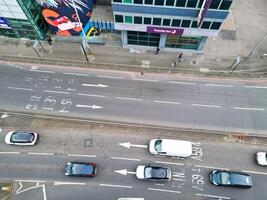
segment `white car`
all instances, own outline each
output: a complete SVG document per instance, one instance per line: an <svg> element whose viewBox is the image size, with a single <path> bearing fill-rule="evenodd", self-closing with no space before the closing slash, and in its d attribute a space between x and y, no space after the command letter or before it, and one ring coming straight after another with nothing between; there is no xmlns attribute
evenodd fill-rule
<svg viewBox="0 0 267 200"><path fill-rule="evenodd" d="M157 181L167 181L171 180L171 176L172 176L171 170L169 167L165 167L152 165L138 165L136 169L136 176L137 178L142 180Z"/></svg>
<svg viewBox="0 0 267 200"><path fill-rule="evenodd" d="M258 164L262 166L267 166L267 152L258 152L256 155L256 159Z"/></svg>
<svg viewBox="0 0 267 200"><path fill-rule="evenodd" d="M162 139L158 138L160 139L154 139L150 140L149 146L149 150L151 154L163 156L182 157L188 157L192 155L192 143L189 141L178 140L166 139Z"/></svg>
<svg viewBox="0 0 267 200"><path fill-rule="evenodd" d="M11 131L7 133L5 137L5 142L6 144L21 145L34 145L36 142L38 137L37 133L32 132L28 131Z"/></svg>

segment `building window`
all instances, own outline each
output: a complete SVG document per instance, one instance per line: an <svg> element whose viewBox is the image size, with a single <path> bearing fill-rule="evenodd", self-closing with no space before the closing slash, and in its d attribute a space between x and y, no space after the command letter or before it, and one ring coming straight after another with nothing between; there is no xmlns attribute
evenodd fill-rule
<svg viewBox="0 0 267 200"><path fill-rule="evenodd" d="M132 16L125 16L125 23L133 23L133 21Z"/></svg>
<svg viewBox="0 0 267 200"><path fill-rule="evenodd" d="M160 34L156 34L143 32L129 31L127 31L127 34L128 44L136 45L151 46L155 46L155 47L159 45L160 38Z"/></svg>
<svg viewBox="0 0 267 200"><path fill-rule="evenodd" d="M181 20L177 19L173 19L172 21L172 25L171 26L175 27L179 27L180 26Z"/></svg>
<svg viewBox="0 0 267 200"><path fill-rule="evenodd" d="M152 5L153 4L153 0L145 0L145 4L149 4Z"/></svg>
<svg viewBox="0 0 267 200"><path fill-rule="evenodd" d="M155 5L164 5L164 1L162 0L155 0Z"/></svg>
<svg viewBox="0 0 267 200"><path fill-rule="evenodd" d="M122 3L122 0L113 0L113 2L120 3Z"/></svg>
<svg viewBox="0 0 267 200"><path fill-rule="evenodd" d="M134 4L143 4L143 0L134 0Z"/></svg>
<svg viewBox="0 0 267 200"><path fill-rule="evenodd" d="M151 22L151 18L145 17L144 18L144 24L149 24L150 26Z"/></svg>
<svg viewBox="0 0 267 200"><path fill-rule="evenodd" d="M201 8L204 0L199 0L198 7L199 8Z"/></svg>
<svg viewBox="0 0 267 200"><path fill-rule="evenodd" d="M161 25L161 20L163 19L159 18L153 18L153 25Z"/></svg>
<svg viewBox="0 0 267 200"><path fill-rule="evenodd" d="M123 23L123 16L121 15L115 15L115 22Z"/></svg>
<svg viewBox="0 0 267 200"><path fill-rule="evenodd" d="M132 0L123 0L123 3L132 3Z"/></svg>
<svg viewBox="0 0 267 200"><path fill-rule="evenodd" d="M201 26L202 29L209 29L209 28L211 24L211 22L209 21L204 21Z"/></svg>
<svg viewBox="0 0 267 200"><path fill-rule="evenodd" d="M163 19L163 26L170 26L171 20L169 19Z"/></svg>
<svg viewBox="0 0 267 200"><path fill-rule="evenodd" d="M197 23L197 21L193 21L191 25L191 28L198 28Z"/></svg>
<svg viewBox="0 0 267 200"><path fill-rule="evenodd" d="M174 36L168 35L166 39L166 44L165 46L170 48L174 48L187 49L198 50L199 45L201 41L201 37L190 37L178 36Z"/></svg>
<svg viewBox="0 0 267 200"><path fill-rule="evenodd" d="M183 20L181 26L182 27L190 27L191 20Z"/></svg>
<svg viewBox="0 0 267 200"><path fill-rule="evenodd" d="M142 24L142 17L135 16L134 19L134 23L137 24Z"/></svg>
<svg viewBox="0 0 267 200"><path fill-rule="evenodd" d="M219 6L221 2L221 0L212 0L210 5L209 8L212 9L218 9Z"/></svg>
<svg viewBox="0 0 267 200"><path fill-rule="evenodd" d="M223 1L219 9L222 10L229 10L230 7L232 3L232 0L223 0Z"/></svg>
<svg viewBox="0 0 267 200"><path fill-rule="evenodd" d="M196 7L198 0L188 0L187 7L194 8Z"/></svg>
<svg viewBox="0 0 267 200"><path fill-rule="evenodd" d="M210 29L215 30L219 30L220 27L222 23L220 22L213 22L210 28Z"/></svg>
<svg viewBox="0 0 267 200"><path fill-rule="evenodd" d="M187 0L177 0L176 5L176 7L185 7L186 1Z"/></svg>
<svg viewBox="0 0 267 200"><path fill-rule="evenodd" d="M174 6L174 4L175 0L166 0L166 6Z"/></svg>

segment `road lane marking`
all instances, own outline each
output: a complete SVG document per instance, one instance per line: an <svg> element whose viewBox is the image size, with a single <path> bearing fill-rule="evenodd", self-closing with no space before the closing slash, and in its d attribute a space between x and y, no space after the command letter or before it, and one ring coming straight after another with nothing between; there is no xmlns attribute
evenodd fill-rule
<svg viewBox="0 0 267 200"><path fill-rule="evenodd" d="M92 155L78 154L67 154L68 156L79 157L98 157L96 155Z"/></svg>
<svg viewBox="0 0 267 200"><path fill-rule="evenodd" d="M185 182L186 180L185 179L173 178L172 179L172 180Z"/></svg>
<svg viewBox="0 0 267 200"><path fill-rule="evenodd" d="M193 106L204 107L216 108L220 108L222 107L218 105L214 105L202 104L192 104Z"/></svg>
<svg viewBox="0 0 267 200"><path fill-rule="evenodd" d="M104 98L107 96L101 95L88 94L82 93L78 93L78 95L83 96L96 97Z"/></svg>
<svg viewBox="0 0 267 200"><path fill-rule="evenodd" d="M99 184L99 186L110 187L124 188L132 188L132 186L122 185L118 185L104 184Z"/></svg>
<svg viewBox="0 0 267 200"><path fill-rule="evenodd" d="M242 107L234 107L234 109L239 110L246 110L259 111L264 111L264 108L256 108Z"/></svg>
<svg viewBox="0 0 267 200"><path fill-rule="evenodd" d="M142 101L142 99L134 98L120 97L115 97L118 99L128 100L137 101Z"/></svg>
<svg viewBox="0 0 267 200"><path fill-rule="evenodd" d="M178 105L182 103L178 102L174 102L168 101L154 100L154 102L159 103L171 104L175 104Z"/></svg>
<svg viewBox="0 0 267 200"><path fill-rule="evenodd" d="M55 185L86 185L86 183L82 182L63 182L57 181L59 182L55 181L54 184Z"/></svg>
<svg viewBox="0 0 267 200"><path fill-rule="evenodd" d="M42 108L42 109L47 110L53 111L53 108L43 107Z"/></svg>
<svg viewBox="0 0 267 200"><path fill-rule="evenodd" d="M181 163L168 162L158 161L153 161L156 163L166 164L173 165L183 166L185 164Z"/></svg>
<svg viewBox="0 0 267 200"><path fill-rule="evenodd" d="M91 75L86 74L75 73L63 72L63 73L63 74L70 75L82 76L86 76L87 77Z"/></svg>
<svg viewBox="0 0 267 200"><path fill-rule="evenodd" d="M33 69L29 69L29 71L35 72L48 73L56 73L54 71L40 70Z"/></svg>
<svg viewBox="0 0 267 200"><path fill-rule="evenodd" d="M28 152L29 155L45 155L52 156L56 154L53 153L44 153L32 152Z"/></svg>
<svg viewBox="0 0 267 200"><path fill-rule="evenodd" d="M109 76L105 76L100 75L96 76L100 78L104 78L117 79L125 79L122 77Z"/></svg>
<svg viewBox="0 0 267 200"><path fill-rule="evenodd" d="M197 83L191 82L187 82L173 81L168 81L168 83L182 84L185 85L194 85Z"/></svg>
<svg viewBox="0 0 267 200"><path fill-rule="evenodd" d="M229 85L217 84L205 84L205 86L219 87L233 87L233 85Z"/></svg>
<svg viewBox="0 0 267 200"><path fill-rule="evenodd" d="M199 194L199 193L195 195L200 196L202 196L214 198L223 199L230 199L228 200L232 199L229 197L219 196L204 194Z"/></svg>
<svg viewBox="0 0 267 200"><path fill-rule="evenodd" d="M37 182L41 183L45 183L47 181L35 180L26 180L20 179L22 180L15 180L13 181L20 182L32 182L37 183Z"/></svg>
<svg viewBox="0 0 267 200"><path fill-rule="evenodd" d="M145 79L133 78L132 80L138 81L142 81L153 82L158 82L158 80L152 79Z"/></svg>
<svg viewBox="0 0 267 200"><path fill-rule="evenodd" d="M134 161L141 161L141 159L130 158L118 157L110 157L113 159L125 160Z"/></svg>
<svg viewBox="0 0 267 200"><path fill-rule="evenodd" d="M146 148L149 146L145 145L132 144L129 142L125 142L127 143L119 143L117 144L127 148L134 147L142 148Z"/></svg>
<svg viewBox="0 0 267 200"><path fill-rule="evenodd" d="M180 194L181 192L180 191L168 190L163 189L151 188L147 188L148 190L155 191L163 192L176 193Z"/></svg>
<svg viewBox="0 0 267 200"><path fill-rule="evenodd" d="M76 107L81 108L87 108L98 109L102 109L103 107L95 105L81 105L77 104Z"/></svg>
<svg viewBox="0 0 267 200"><path fill-rule="evenodd" d="M44 90L44 92L52 93L63 94L69 94L69 92L58 91L50 90Z"/></svg>
<svg viewBox="0 0 267 200"><path fill-rule="evenodd" d="M260 89L267 89L267 86L242 86L246 88Z"/></svg>
<svg viewBox="0 0 267 200"><path fill-rule="evenodd" d="M116 170L113 172L118 173L124 175L130 174L134 174L135 176L136 172L131 172L126 169L122 169L120 170Z"/></svg>
<svg viewBox="0 0 267 200"><path fill-rule="evenodd" d="M247 170L242 170L242 172L249 173L258 174L263 175L267 175L267 173L265 172L249 171Z"/></svg>
<svg viewBox="0 0 267 200"><path fill-rule="evenodd" d="M24 71L24 68L13 64L11 63L6 63L11 66L19 69L23 69Z"/></svg>
<svg viewBox="0 0 267 200"><path fill-rule="evenodd" d="M82 83L82 86L89 87L95 87L104 88L108 87L108 85L100 84L94 84Z"/></svg>
<svg viewBox="0 0 267 200"><path fill-rule="evenodd" d="M29 88L25 88L13 87L7 87L10 89L23 90L28 91L32 91L34 89Z"/></svg>
<svg viewBox="0 0 267 200"><path fill-rule="evenodd" d="M229 169L228 168L224 168L211 166L195 165L195 167L203 168L212 169L224 170L228 171Z"/></svg>
<svg viewBox="0 0 267 200"><path fill-rule="evenodd" d="M20 154L20 152L0 152L0 154Z"/></svg>

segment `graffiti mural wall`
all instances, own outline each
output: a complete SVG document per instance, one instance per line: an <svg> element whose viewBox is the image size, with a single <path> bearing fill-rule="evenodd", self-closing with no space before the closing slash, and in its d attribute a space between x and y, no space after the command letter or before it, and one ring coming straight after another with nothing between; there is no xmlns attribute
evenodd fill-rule
<svg viewBox="0 0 267 200"><path fill-rule="evenodd" d="M83 36L82 28L83 26L84 31L87 36L91 36L95 32L93 27L91 27L89 22L92 12L93 4L95 0L36 0L38 4L42 7L42 14L44 18L49 25L51 31L58 35L65 36ZM75 14L78 13L78 17L77 14Z"/></svg>

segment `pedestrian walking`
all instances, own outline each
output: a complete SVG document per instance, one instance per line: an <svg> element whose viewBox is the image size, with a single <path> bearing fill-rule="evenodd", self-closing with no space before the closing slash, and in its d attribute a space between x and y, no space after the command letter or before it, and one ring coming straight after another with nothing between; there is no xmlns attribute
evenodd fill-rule
<svg viewBox="0 0 267 200"><path fill-rule="evenodd" d="M183 54L184 53L180 53L178 57L177 59L176 57L177 62L182 62Z"/></svg>
<svg viewBox="0 0 267 200"><path fill-rule="evenodd" d="M159 46L157 46L157 48L154 54L155 55L157 55L158 54L160 50Z"/></svg>
<svg viewBox="0 0 267 200"><path fill-rule="evenodd" d="M52 46L52 40L50 36L48 34L46 38L50 46L51 44Z"/></svg>

